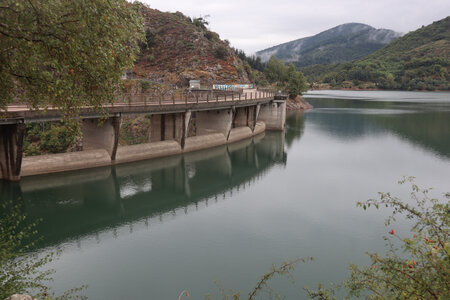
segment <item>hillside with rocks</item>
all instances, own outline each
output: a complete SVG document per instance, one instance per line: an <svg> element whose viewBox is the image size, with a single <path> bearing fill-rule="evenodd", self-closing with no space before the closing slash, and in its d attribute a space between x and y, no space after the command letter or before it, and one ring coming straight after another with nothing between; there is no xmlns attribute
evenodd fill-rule
<svg viewBox="0 0 450 300"><path fill-rule="evenodd" d="M242 62L231 48L228 42L221 40L218 34L207 29L208 22L203 18L191 18L179 12L174 13L158 11L143 5L141 11L145 21L146 43L141 46L141 53L133 69L133 78L141 78L157 83L168 84L179 87L187 87L190 79L200 79L202 85L210 85L214 83L250 83L249 77Z"/></svg>

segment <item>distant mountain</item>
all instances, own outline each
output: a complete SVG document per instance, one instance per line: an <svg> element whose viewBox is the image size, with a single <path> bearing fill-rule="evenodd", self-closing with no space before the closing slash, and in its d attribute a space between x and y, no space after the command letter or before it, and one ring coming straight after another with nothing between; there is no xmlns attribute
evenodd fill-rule
<svg viewBox="0 0 450 300"><path fill-rule="evenodd" d="M355 87L360 86L362 82L372 83L372 88L412 90L450 90L450 85L450 16L426 26L424 26L397 39L385 47L362 59L350 62L331 65L316 65L300 68L310 82L322 82L327 83L334 87Z"/></svg>
<svg viewBox="0 0 450 300"><path fill-rule="evenodd" d="M385 46L402 35L401 34L387 29L376 29L368 25L359 23L347 23L330 29L313 36L296 40L276 46L257 52L256 55L260 57L263 62L268 61L272 55L286 62L291 62L300 67L316 64L326 64L350 61L364 57Z"/></svg>

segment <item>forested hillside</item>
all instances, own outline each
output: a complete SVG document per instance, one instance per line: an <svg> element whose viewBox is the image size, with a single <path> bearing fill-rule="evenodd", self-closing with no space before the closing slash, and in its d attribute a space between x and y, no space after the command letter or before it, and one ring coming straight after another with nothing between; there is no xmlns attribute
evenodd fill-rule
<svg viewBox="0 0 450 300"><path fill-rule="evenodd" d="M316 64L326 64L344 62L365 57L388 44L400 36L400 34L388 29L376 29L368 25L359 23L347 23L335 27L310 37L300 39L279 45L260 51L256 53L264 62L269 60L272 55L281 60L294 63L297 67L301 67Z"/></svg>
<svg viewBox="0 0 450 300"><path fill-rule="evenodd" d="M320 82L327 83L333 87L369 87L385 89L420 90L448 90L450 86L450 75L449 71L450 61L450 16L430 25L409 33L365 58L348 63L329 65L317 65L301 68L310 82Z"/></svg>

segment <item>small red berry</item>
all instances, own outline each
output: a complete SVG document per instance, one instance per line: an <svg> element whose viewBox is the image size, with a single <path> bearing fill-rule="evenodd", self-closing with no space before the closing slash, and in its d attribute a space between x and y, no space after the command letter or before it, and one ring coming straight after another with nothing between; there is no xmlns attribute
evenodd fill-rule
<svg viewBox="0 0 450 300"><path fill-rule="evenodd" d="M396 232L392 229L389 233L389 234L394 235L395 233Z"/></svg>
<svg viewBox="0 0 450 300"><path fill-rule="evenodd" d="M409 265L409 268L413 268L413 266L411 265Z"/></svg>

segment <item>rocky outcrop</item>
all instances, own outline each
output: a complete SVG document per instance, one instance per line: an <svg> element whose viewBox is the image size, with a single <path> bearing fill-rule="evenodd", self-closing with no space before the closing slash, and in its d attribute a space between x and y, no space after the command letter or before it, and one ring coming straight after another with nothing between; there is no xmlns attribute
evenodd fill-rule
<svg viewBox="0 0 450 300"><path fill-rule="evenodd" d="M237 56L226 40L221 40L218 34L209 30L207 21L202 18L191 18L179 12L174 13L158 11L143 5L141 11L144 18L144 25L146 32L146 43L142 45L140 55L132 71L133 78L149 80L148 82L169 84L173 87L187 87L190 79L200 79L202 85L206 86L217 83L227 84L236 83L250 83L249 77L244 64Z"/></svg>
<svg viewBox="0 0 450 300"><path fill-rule="evenodd" d="M299 95L294 99L288 99L287 104L287 110L304 110L311 109L314 107L306 101L303 97Z"/></svg>

